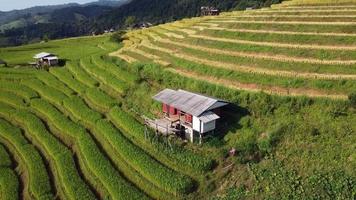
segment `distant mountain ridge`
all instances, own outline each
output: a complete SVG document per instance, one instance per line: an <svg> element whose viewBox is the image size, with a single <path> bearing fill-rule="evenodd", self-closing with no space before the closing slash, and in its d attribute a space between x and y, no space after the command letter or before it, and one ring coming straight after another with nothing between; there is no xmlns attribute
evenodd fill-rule
<svg viewBox="0 0 356 200"><path fill-rule="evenodd" d="M200 16L200 6L214 6L218 8L222 11L244 9L248 7L253 7L257 8L271 5L271 4L280 2L282 0L124 0L118 1L101 0L86 4L68 4L53 6L42 6L16 11L4 12L0 13L0 46L11 46L29 43L38 42L44 39L55 39L88 35L94 32L102 32L105 30L113 28L118 29L123 29L127 27L126 19L130 18L132 23L149 22L153 24L159 24L176 20L188 17Z"/></svg>

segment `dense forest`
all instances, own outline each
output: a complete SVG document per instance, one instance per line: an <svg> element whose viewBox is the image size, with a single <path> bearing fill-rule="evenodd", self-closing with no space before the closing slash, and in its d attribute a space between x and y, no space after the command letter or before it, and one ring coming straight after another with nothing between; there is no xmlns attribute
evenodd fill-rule
<svg viewBox="0 0 356 200"><path fill-rule="evenodd" d="M282 0L190 0L173 0L169 1L163 0L133 0L128 3L118 7L106 5L97 5L89 4L85 6L75 5L67 7L63 7L47 13L30 13L26 18L31 19L31 17L35 19L42 18L41 22L35 21L24 26L16 27L0 31L0 46L12 46L54 39L79 36L88 35L94 32L101 33L105 30L113 28L118 29L125 29L127 25L127 18L131 18L133 23L137 23L145 21L149 22L153 24L158 24L188 17L198 16L200 13L200 7L205 5L214 6L223 11L244 9L248 7L252 7L256 8L268 6L272 4L280 2Z"/></svg>

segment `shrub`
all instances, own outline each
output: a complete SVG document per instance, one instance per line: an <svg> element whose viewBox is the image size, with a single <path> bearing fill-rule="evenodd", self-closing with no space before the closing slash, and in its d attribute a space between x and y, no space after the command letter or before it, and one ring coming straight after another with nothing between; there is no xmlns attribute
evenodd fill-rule
<svg viewBox="0 0 356 200"><path fill-rule="evenodd" d="M350 103L352 107L356 108L356 92L352 92L354 93L351 93L348 97Z"/></svg>

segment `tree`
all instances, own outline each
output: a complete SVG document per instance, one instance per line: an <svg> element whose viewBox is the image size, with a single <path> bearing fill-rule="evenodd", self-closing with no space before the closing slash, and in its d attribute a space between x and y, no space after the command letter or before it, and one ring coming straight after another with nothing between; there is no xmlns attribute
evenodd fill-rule
<svg viewBox="0 0 356 200"><path fill-rule="evenodd" d="M126 32L124 31L120 31L122 30L115 32L111 37L111 39L112 41L120 43L121 42L124 40L124 37L123 37Z"/></svg>
<svg viewBox="0 0 356 200"><path fill-rule="evenodd" d="M351 93L348 97L350 103L352 107L356 108L356 92L352 92L354 93Z"/></svg>
<svg viewBox="0 0 356 200"><path fill-rule="evenodd" d="M129 27L133 26L136 22L136 17L134 16L128 16L127 18L126 16L124 23L124 27L128 28Z"/></svg>

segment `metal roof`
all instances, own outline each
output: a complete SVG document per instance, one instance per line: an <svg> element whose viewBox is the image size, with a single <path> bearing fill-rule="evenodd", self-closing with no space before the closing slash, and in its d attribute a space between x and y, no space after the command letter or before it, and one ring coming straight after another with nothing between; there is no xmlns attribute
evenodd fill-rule
<svg viewBox="0 0 356 200"><path fill-rule="evenodd" d="M209 112L204 112L199 118L203 123L207 123L218 119L221 118L213 112L211 111L207 111Z"/></svg>
<svg viewBox="0 0 356 200"><path fill-rule="evenodd" d="M56 56L48 56L50 57L45 57L45 59L50 60L58 60L58 57Z"/></svg>
<svg viewBox="0 0 356 200"><path fill-rule="evenodd" d="M216 108L224 106L228 104L228 102L211 97L206 96L199 94L190 92L183 90L179 90L165 89L157 94L152 98L154 99L165 104L172 106L191 115L199 117L201 115L205 112L213 109Z"/></svg>
<svg viewBox="0 0 356 200"><path fill-rule="evenodd" d="M41 52L41 53L35 55L33 58L38 59L51 56L54 56L54 54L49 53L45 52Z"/></svg>

